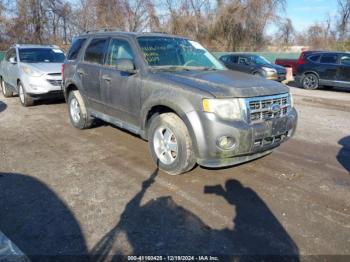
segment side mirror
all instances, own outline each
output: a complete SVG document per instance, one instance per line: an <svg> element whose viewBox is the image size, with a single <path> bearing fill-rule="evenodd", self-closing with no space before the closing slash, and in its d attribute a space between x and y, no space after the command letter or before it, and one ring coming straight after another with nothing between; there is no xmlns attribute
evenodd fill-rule
<svg viewBox="0 0 350 262"><path fill-rule="evenodd" d="M16 64L17 62L14 57L10 57L9 60L10 63L12 64Z"/></svg>
<svg viewBox="0 0 350 262"><path fill-rule="evenodd" d="M135 65L133 61L134 60L128 59L118 59L116 65L116 69L120 71L130 73L128 74L133 74L137 73L137 70L135 69Z"/></svg>

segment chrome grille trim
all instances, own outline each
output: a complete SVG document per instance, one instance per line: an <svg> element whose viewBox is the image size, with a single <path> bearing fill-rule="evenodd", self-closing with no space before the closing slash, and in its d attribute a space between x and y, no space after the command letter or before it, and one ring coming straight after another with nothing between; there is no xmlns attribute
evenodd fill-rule
<svg viewBox="0 0 350 262"><path fill-rule="evenodd" d="M291 108L291 102L289 93L285 93L285 94L269 96L255 97L250 98L246 99L246 103L248 114L248 119L251 123L255 123L262 122L268 120L285 116L290 112ZM271 105L278 105L280 109L276 110L272 110Z"/></svg>
<svg viewBox="0 0 350 262"><path fill-rule="evenodd" d="M62 82L62 80L55 80L47 79L47 80L51 85L56 86L60 86Z"/></svg>

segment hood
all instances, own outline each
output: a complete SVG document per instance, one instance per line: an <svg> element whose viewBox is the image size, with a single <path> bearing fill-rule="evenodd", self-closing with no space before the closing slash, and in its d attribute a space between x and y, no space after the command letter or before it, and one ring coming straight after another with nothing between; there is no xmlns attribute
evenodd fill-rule
<svg viewBox="0 0 350 262"><path fill-rule="evenodd" d="M25 65L33 68L47 74L48 73L61 73L61 71L62 63L23 63L21 64L25 64Z"/></svg>
<svg viewBox="0 0 350 262"><path fill-rule="evenodd" d="M204 92L207 92L216 97L239 97L244 98L258 96L265 96L285 93L289 92L289 88L283 84L273 81L236 71L226 70L219 70L217 71L188 71L166 72L156 72L155 74L167 81L183 85L194 89L198 89Z"/></svg>

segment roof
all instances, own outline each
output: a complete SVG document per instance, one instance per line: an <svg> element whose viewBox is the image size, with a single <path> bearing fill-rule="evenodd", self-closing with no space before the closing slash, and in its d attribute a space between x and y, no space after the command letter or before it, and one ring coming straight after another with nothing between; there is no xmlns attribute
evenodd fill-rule
<svg viewBox="0 0 350 262"><path fill-rule="evenodd" d="M17 44L13 45L13 47L22 48L61 48L56 45L46 45L30 44Z"/></svg>
<svg viewBox="0 0 350 262"><path fill-rule="evenodd" d="M187 37L175 35L159 32L130 32L115 30L102 29L100 30L95 30L87 31L77 36L78 37L88 36L95 35L104 35L109 36L114 35L120 35L132 37L148 36L151 37L163 37L182 38L187 38Z"/></svg>

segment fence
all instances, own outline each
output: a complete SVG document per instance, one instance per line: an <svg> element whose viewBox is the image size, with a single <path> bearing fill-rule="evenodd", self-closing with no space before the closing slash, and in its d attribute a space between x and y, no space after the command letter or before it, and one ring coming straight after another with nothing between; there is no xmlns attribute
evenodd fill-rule
<svg viewBox="0 0 350 262"><path fill-rule="evenodd" d="M296 53L278 52L248 52L251 54L255 54L260 55L264 57L268 60L273 63L275 62L276 58L289 59L296 59L299 57L300 53ZM232 52L213 52L213 54L217 57L219 57L226 54L230 54Z"/></svg>

